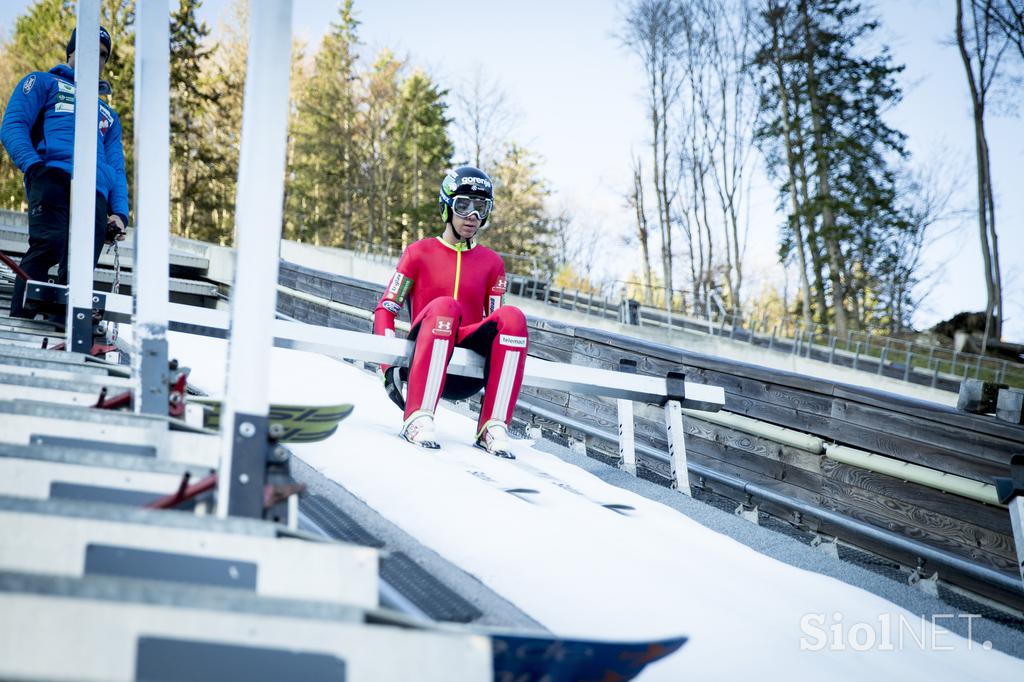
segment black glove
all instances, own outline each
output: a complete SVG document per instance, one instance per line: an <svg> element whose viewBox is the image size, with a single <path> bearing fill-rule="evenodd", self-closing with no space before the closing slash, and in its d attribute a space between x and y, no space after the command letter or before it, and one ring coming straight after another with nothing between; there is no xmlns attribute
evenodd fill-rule
<svg viewBox="0 0 1024 682"><path fill-rule="evenodd" d="M405 410L406 404L402 389L404 384L400 372L401 368L397 366L392 366L382 371L378 368L378 372L382 375L385 389L388 396L400 409Z"/></svg>

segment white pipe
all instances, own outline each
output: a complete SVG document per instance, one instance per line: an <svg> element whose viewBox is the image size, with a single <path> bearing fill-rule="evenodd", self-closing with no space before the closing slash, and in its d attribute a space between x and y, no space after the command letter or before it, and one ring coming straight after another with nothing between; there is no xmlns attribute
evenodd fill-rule
<svg viewBox="0 0 1024 682"><path fill-rule="evenodd" d="M266 416L269 409L269 361L273 338L283 203L289 89L292 9L292 0L281 0L276 2L254 2L249 7L249 44L241 139L236 207L236 231L237 263L232 291L230 343L228 354L226 398L222 420L222 461L218 493L218 515L224 517L228 512L236 413Z"/></svg>
<svg viewBox="0 0 1024 682"><path fill-rule="evenodd" d="M1006 506L999 504L994 485L943 472L927 467L841 445L825 444L826 456L836 461L926 486L995 506Z"/></svg>
<svg viewBox="0 0 1024 682"><path fill-rule="evenodd" d="M168 321L170 150L169 94L170 90L169 62L170 52L168 0L147 0L136 5L135 89L135 211L136 219L134 265L136 276L133 288L135 336L140 344L147 342L147 352L134 353L133 364L138 376L152 379L151 383L163 383L167 370L166 332ZM139 412L154 412L166 409L166 389L162 386L145 386L141 380L137 386L134 404Z"/></svg>
<svg viewBox="0 0 1024 682"><path fill-rule="evenodd" d="M745 416L723 411L712 413L683 409L684 414L725 427L734 429L815 454L822 454L824 446L824 440L818 437L783 427L778 426Z"/></svg>
<svg viewBox="0 0 1024 682"><path fill-rule="evenodd" d="M92 311L93 263L98 123L99 39L99 0L78 0L75 53L75 133L68 247L69 289L66 324L69 341L65 350L88 353L92 347L91 328L85 338L73 334L75 309Z"/></svg>

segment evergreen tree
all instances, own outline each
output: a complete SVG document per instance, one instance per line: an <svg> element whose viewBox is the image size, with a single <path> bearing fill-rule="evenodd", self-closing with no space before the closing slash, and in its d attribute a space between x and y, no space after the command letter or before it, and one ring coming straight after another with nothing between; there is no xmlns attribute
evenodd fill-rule
<svg viewBox="0 0 1024 682"><path fill-rule="evenodd" d="M544 204L551 193L539 172L539 159L519 145L510 144L504 156L490 174L495 186L495 209L482 240L491 248L515 258L506 258L506 266L509 271L533 274L534 264L549 275L554 261L552 257L552 241L553 223Z"/></svg>
<svg viewBox="0 0 1024 682"><path fill-rule="evenodd" d="M364 184L360 179L360 169L363 152L361 142L362 132L357 110L359 99L359 76L356 71L358 38L356 32L358 24L353 15L352 0L347 0L341 5L339 21L332 24L315 58L314 71L306 83L299 89L290 127L291 145L287 183L286 220L285 234L290 238L317 243L352 246L353 241L363 238L360 221L353 219L359 206L356 195Z"/></svg>
<svg viewBox="0 0 1024 682"><path fill-rule="evenodd" d="M403 142L394 152L400 159L401 184L396 211L401 217L404 243L415 240L437 231L438 219L438 184L453 153L453 146L448 134L449 123L443 98L445 94L421 71L416 71L402 83L398 113L398 129L404 131Z"/></svg>
<svg viewBox="0 0 1024 682"><path fill-rule="evenodd" d="M171 139L171 226L174 233L188 237L197 234L211 234L212 195L209 189L210 175L220 159L217 151L211 147L207 136L206 119L215 101L208 65L212 48L204 47L204 42L210 32L205 23L197 21L196 12L201 6L203 0L181 0L177 10L172 14L170 31Z"/></svg>
<svg viewBox="0 0 1024 682"><path fill-rule="evenodd" d="M240 137L247 55L247 10L244 1L238 0L233 7L233 19L227 24L207 65L208 73L201 75L212 90L216 105L209 107L203 119L204 134L208 144L206 148L214 159L203 175L204 196L195 199L202 202L202 219L197 221L190 234L193 238L228 245L234 243L234 222Z"/></svg>
<svg viewBox="0 0 1024 682"><path fill-rule="evenodd" d="M819 321L834 321L839 332L866 323L870 316L868 294L891 262L881 246L909 225L897 205L894 166L905 156L904 135L886 124L881 113L902 98L894 78L903 68L894 64L886 47L876 54L866 54L864 44L879 24L862 18L860 4L854 0L772 0L762 12L765 41L754 60L760 72L762 120L757 136L772 170L783 182L780 192L790 205L789 217L783 229L783 256L796 247L802 268L811 267ZM828 310L821 309L829 297Z"/></svg>

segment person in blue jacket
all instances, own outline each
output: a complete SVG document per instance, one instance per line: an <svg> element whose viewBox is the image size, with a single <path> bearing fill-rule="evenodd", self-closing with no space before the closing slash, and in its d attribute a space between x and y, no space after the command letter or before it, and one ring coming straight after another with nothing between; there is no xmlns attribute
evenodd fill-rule
<svg viewBox="0 0 1024 682"><path fill-rule="evenodd" d="M23 173L29 209L29 247L19 265L31 279L46 281L50 267L58 265L57 282L67 283L70 206L70 184L73 167L75 112L75 34L74 30L66 49L67 63L55 66L48 72L33 72L24 77L16 86L9 100L0 129L0 139L14 162ZM110 239L123 239L129 210L122 143L122 127L117 113L100 99L98 111L94 264L98 261L104 242ZM11 316L33 318L36 311L23 307L25 281L17 278L11 304ZM100 27L100 74L110 54L112 44L110 33Z"/></svg>

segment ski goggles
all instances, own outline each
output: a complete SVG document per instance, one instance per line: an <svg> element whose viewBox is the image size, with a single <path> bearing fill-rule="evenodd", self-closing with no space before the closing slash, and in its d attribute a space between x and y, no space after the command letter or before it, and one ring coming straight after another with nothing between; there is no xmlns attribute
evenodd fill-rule
<svg viewBox="0 0 1024 682"><path fill-rule="evenodd" d="M450 204L454 213L460 217L467 218L475 212L480 220L485 220L488 216L492 208L493 203L491 199L461 195L453 197L450 201Z"/></svg>

